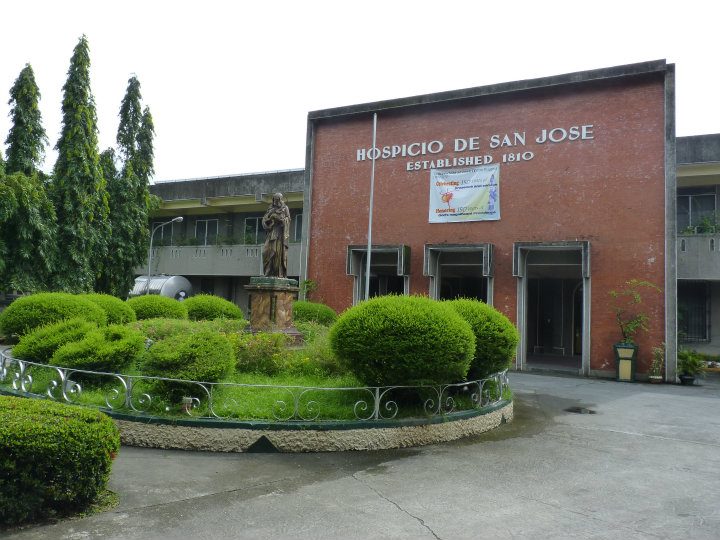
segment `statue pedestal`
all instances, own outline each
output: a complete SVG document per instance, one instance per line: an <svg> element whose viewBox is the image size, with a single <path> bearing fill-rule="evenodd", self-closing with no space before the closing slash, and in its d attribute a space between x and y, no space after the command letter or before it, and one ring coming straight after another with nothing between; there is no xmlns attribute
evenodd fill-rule
<svg viewBox="0 0 720 540"><path fill-rule="evenodd" d="M251 277L250 284L245 286L249 296L250 327L252 332L265 331L283 332L290 336L297 342L302 341L301 335L293 325L293 319L292 306L297 297L299 289L297 280L285 278L269 277Z"/></svg>

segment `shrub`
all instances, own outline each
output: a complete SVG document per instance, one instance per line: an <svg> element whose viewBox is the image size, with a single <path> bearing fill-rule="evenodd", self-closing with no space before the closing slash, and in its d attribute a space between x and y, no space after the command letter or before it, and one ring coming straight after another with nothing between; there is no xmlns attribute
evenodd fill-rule
<svg viewBox="0 0 720 540"><path fill-rule="evenodd" d="M203 330L196 333L174 335L152 345L143 358L143 372L149 375L162 377L204 382L215 382L221 379L232 370L234 363L233 350L228 339L214 331ZM182 385L161 385L165 390L182 389Z"/></svg>
<svg viewBox="0 0 720 540"><path fill-rule="evenodd" d="M137 330L151 340L156 341L180 334L187 333L195 333L201 331L214 331L223 334L230 334L242 332L247 324L247 320L217 319L210 321L193 321L176 319L158 318L140 320L129 324L128 326Z"/></svg>
<svg viewBox="0 0 720 540"><path fill-rule="evenodd" d="M51 365L94 371L117 372L125 368L138 359L144 348L144 338L140 332L122 325L112 325L88 332L82 340L65 344L54 353L50 361Z"/></svg>
<svg viewBox="0 0 720 540"><path fill-rule="evenodd" d="M293 352L286 361L282 371L302 375L334 376L345 374L347 371L338 360L331 347L328 328L317 323L302 323L306 331L301 331L306 339L304 347Z"/></svg>
<svg viewBox="0 0 720 540"><path fill-rule="evenodd" d="M184 303L171 298L157 295L144 295L131 298L127 300L127 305L132 308L135 313L138 320L157 318L188 319L188 315Z"/></svg>
<svg viewBox="0 0 720 540"><path fill-rule="evenodd" d="M63 320L79 317L102 326L106 324L107 318L104 311L95 304L83 297L66 293L39 293L19 298L12 303L0 314L0 330L8 335L13 334L21 336L36 328Z"/></svg>
<svg viewBox="0 0 720 540"><path fill-rule="evenodd" d="M479 379L509 368L516 351L519 335L517 329L507 317L492 307L480 301L471 299L455 299L447 302L471 327L476 339L476 346L468 377L472 379Z"/></svg>
<svg viewBox="0 0 720 540"><path fill-rule="evenodd" d="M243 314L239 307L229 301L217 296L201 294L191 297L184 301L184 305L187 310L189 319L194 320L211 320L220 318L231 319L244 319Z"/></svg>
<svg viewBox="0 0 720 540"><path fill-rule="evenodd" d="M462 381L466 375L475 349L475 339L470 327L449 305L422 297L396 296L382 296L356 305L342 314L330 331L331 346L335 353L359 379L368 385L395 385L429 383L438 384Z"/></svg>
<svg viewBox="0 0 720 540"><path fill-rule="evenodd" d="M34 362L47 363L51 358L57 349L66 344L81 340L91 331L97 329L97 325L80 318L73 318L37 328L19 339L19 343L13 348L12 353L16 358Z"/></svg>
<svg viewBox="0 0 720 540"><path fill-rule="evenodd" d="M108 324L124 324L128 322L135 321L136 317L135 313L127 303L111 295L98 293L80 295L89 300L105 311Z"/></svg>
<svg viewBox="0 0 720 540"><path fill-rule="evenodd" d="M57 513L63 514L83 510L104 490L110 475L112 460L121 446L118 430L110 418L97 411L46 401L0 396L0 523L6 525L18 524L24 521L35 520Z"/></svg>
<svg viewBox="0 0 720 540"><path fill-rule="evenodd" d="M232 336L230 340L234 351L237 371L272 375L281 370L287 358L286 347L290 338L282 333L260 333Z"/></svg>
<svg viewBox="0 0 720 540"><path fill-rule="evenodd" d="M337 319L337 315L335 311L325 304L307 301L297 301L293 303L293 317L295 321L306 322L316 322L328 326L334 323Z"/></svg>

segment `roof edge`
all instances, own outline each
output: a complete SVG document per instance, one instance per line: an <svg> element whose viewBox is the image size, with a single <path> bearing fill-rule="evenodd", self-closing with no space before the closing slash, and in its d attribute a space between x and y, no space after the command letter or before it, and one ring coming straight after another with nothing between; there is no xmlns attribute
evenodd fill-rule
<svg viewBox="0 0 720 540"><path fill-rule="evenodd" d="M428 104L449 102L525 90L530 90L631 76L636 76L667 71L670 65L663 59L611 67L575 72L539 78L494 84L469 88L359 104L312 111L307 114L309 121L356 115L365 113L404 108Z"/></svg>

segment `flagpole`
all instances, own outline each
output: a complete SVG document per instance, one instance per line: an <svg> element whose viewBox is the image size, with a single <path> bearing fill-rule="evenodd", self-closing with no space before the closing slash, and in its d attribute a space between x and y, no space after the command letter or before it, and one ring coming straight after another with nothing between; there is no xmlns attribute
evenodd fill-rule
<svg viewBox="0 0 720 540"><path fill-rule="evenodd" d="M369 206L369 214L367 240L368 244L367 249L365 283L365 300L369 299L370 279L371 256L372 234L373 207L374 201L375 164L376 156L377 158L376 146L377 124L377 113L374 113L373 118L373 132L372 137L371 158L372 162L371 167L370 195Z"/></svg>

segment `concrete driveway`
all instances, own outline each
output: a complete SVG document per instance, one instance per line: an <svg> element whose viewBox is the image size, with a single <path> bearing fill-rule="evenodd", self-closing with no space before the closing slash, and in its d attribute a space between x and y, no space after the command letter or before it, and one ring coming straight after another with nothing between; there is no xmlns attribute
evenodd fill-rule
<svg viewBox="0 0 720 540"><path fill-rule="evenodd" d="M215 454L123 448L115 464L110 486L121 498L115 510L85 518L16 531L6 537L18 539L50 539L330 538L440 538L444 539L565 538L621 539L650 538L720 538L720 383L709 378L699 387L637 384L514 373L509 378L516 395L516 421L474 439L421 448L362 453L290 454ZM565 411L573 406L596 413L579 414Z"/></svg>

